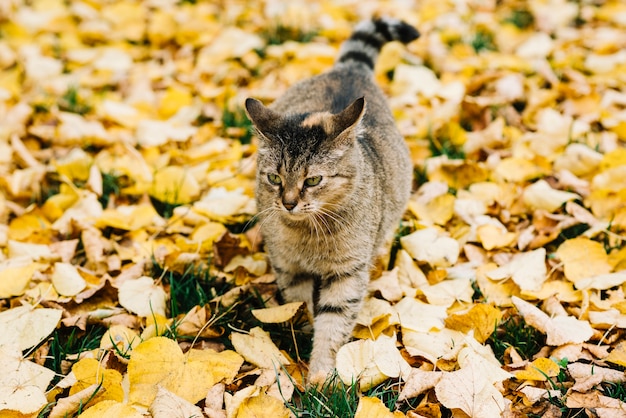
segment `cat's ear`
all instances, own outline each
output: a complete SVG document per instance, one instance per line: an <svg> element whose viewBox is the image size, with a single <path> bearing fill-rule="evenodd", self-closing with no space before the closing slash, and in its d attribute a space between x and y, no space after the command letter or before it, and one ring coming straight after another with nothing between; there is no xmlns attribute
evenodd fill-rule
<svg viewBox="0 0 626 418"><path fill-rule="evenodd" d="M364 97L360 97L353 102L342 111L339 113L332 116L332 121L333 133L338 136L345 131L358 125L364 114L366 109L366 103Z"/></svg>
<svg viewBox="0 0 626 418"><path fill-rule="evenodd" d="M245 106L248 116L258 131L262 134L270 134L270 135L278 130L281 117L278 113L266 107L258 100L251 98L247 98L245 102Z"/></svg>

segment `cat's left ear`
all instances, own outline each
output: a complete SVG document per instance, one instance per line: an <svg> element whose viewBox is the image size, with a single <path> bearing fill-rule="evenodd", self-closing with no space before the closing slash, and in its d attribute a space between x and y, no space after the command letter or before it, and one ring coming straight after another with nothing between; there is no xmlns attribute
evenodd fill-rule
<svg viewBox="0 0 626 418"><path fill-rule="evenodd" d="M366 111L366 103L364 97L360 97L353 102L342 111L339 113L332 116L332 123L333 133L338 136L352 128L356 128Z"/></svg>
<svg viewBox="0 0 626 418"><path fill-rule="evenodd" d="M245 106L248 116L258 131L265 135L270 135L278 130L281 118L280 114L266 107L258 100L249 97L245 102Z"/></svg>

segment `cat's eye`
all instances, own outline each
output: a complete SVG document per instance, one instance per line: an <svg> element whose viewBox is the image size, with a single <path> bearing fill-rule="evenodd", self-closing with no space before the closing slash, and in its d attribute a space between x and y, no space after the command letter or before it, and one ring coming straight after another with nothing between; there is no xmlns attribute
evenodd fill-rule
<svg viewBox="0 0 626 418"><path fill-rule="evenodd" d="M275 174L268 174L267 177L270 183L274 185L279 185L283 182L282 181L279 175Z"/></svg>
<svg viewBox="0 0 626 418"><path fill-rule="evenodd" d="M313 176L315 177L310 177L305 179L304 183L307 187L311 187L316 186L321 182L322 178L322 176Z"/></svg>

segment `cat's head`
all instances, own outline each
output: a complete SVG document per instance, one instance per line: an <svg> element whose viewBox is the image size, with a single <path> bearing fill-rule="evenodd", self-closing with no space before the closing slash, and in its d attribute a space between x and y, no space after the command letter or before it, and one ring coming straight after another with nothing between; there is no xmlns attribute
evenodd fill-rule
<svg viewBox="0 0 626 418"><path fill-rule="evenodd" d="M324 214L331 216L339 209L348 192L353 186L358 176L358 154L354 151L360 129L360 122L365 112L365 99L360 97L338 114L320 113L283 115L268 108L255 99L246 99L246 110L258 133L259 145L257 164L257 198L263 209L273 210L292 219L303 219L309 216Z"/></svg>

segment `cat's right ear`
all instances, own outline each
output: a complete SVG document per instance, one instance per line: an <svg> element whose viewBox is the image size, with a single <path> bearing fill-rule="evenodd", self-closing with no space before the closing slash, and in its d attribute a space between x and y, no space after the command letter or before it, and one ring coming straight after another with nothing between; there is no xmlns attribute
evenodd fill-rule
<svg viewBox="0 0 626 418"><path fill-rule="evenodd" d="M249 118L255 127L261 134L270 135L278 130L281 118L280 114L277 113L263 105L260 101L252 98L247 98L245 102L245 107Z"/></svg>

